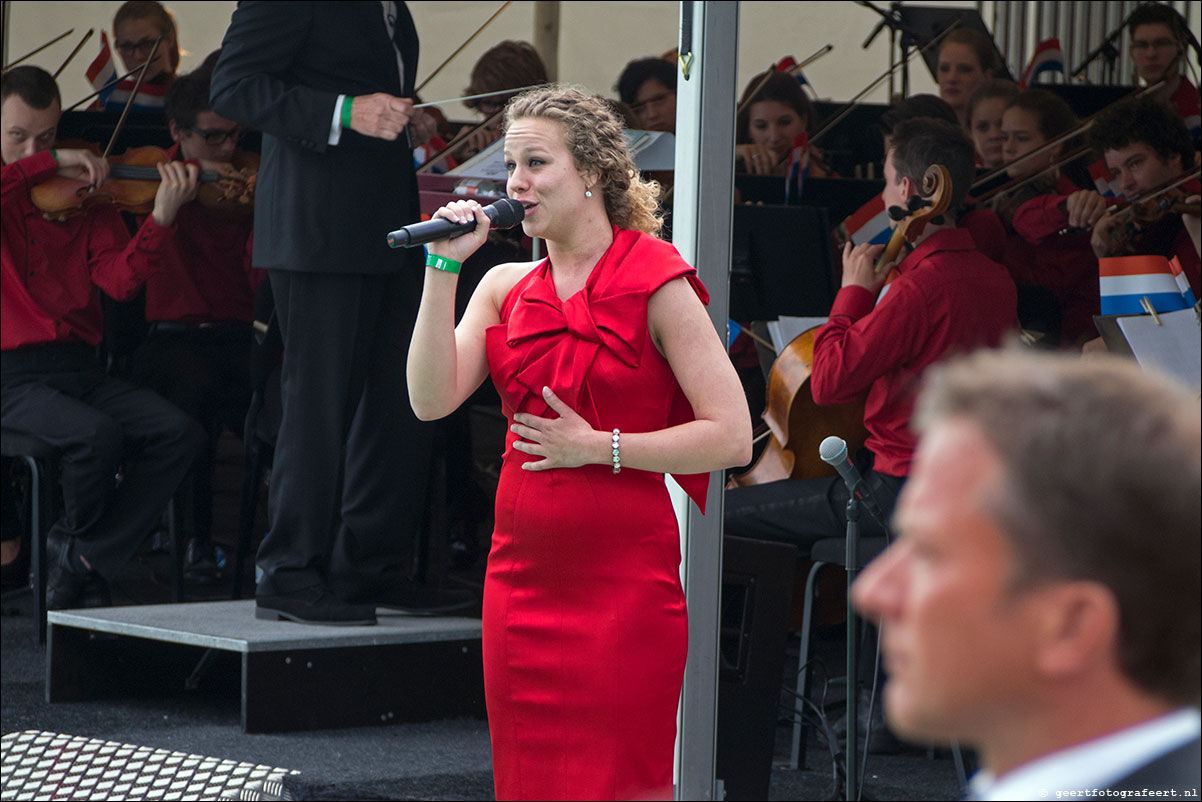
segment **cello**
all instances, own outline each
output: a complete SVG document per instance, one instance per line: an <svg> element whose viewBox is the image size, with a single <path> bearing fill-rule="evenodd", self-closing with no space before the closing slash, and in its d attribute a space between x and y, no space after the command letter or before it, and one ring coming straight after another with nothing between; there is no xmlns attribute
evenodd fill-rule
<svg viewBox="0 0 1202 802"><path fill-rule="evenodd" d="M868 433L863 423L864 401L837 405L820 406L814 400L810 384L814 342L819 326L800 333L779 354L769 374L763 417L771 438L749 471L729 479L727 488L747 486L785 479L805 479L835 476L835 470L819 458L819 443L829 435L838 435L848 443L849 454L864 445ZM920 237L926 224L946 212L950 204L952 185L947 167L932 164L924 174L919 194L911 197L907 208L891 207L887 213L898 223L876 266L878 271L895 260L904 246Z"/></svg>

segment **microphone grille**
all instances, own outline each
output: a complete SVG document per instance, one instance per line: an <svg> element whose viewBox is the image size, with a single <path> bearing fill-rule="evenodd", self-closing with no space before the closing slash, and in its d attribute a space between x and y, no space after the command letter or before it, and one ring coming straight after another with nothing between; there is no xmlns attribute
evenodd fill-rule
<svg viewBox="0 0 1202 802"><path fill-rule="evenodd" d="M829 436L821 442L819 450L820 457L824 462L833 463L846 455L847 451L847 444L842 438L835 436Z"/></svg>
<svg viewBox="0 0 1202 802"><path fill-rule="evenodd" d="M500 229L510 228L518 224L524 217L524 208L520 202L511 198L504 198L492 204L496 209L497 213L493 219L493 227Z"/></svg>

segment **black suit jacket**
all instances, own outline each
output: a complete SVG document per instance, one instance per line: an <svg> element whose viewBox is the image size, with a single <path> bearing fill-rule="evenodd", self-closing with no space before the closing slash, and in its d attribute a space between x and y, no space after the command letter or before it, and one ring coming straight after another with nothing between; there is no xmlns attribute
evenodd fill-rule
<svg viewBox="0 0 1202 802"><path fill-rule="evenodd" d="M1108 791L1128 791L1127 799L1175 798L1156 794L1159 791L1176 791L1175 799L1199 799L1199 787L1202 783L1202 740L1196 738L1181 747L1157 758L1132 772L1126 776L1108 784ZM1145 791L1152 792L1144 796Z"/></svg>
<svg viewBox="0 0 1202 802"><path fill-rule="evenodd" d="M244 2L234 11L212 79L211 100L215 113L263 132L263 151L255 198L254 265L261 268L331 273L385 273L420 261L420 254L387 248L386 233L418 219L419 209L412 151L406 134L391 142L343 130L338 146L327 145L337 95L355 96L383 92L404 98L413 96L419 38L406 4L397 2L396 41L404 61L404 86L399 81L395 48L389 39L380 2Z"/></svg>

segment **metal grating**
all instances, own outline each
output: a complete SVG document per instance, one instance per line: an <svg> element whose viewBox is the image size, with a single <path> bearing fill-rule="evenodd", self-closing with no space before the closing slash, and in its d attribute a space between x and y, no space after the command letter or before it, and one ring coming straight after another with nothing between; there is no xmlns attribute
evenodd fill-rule
<svg viewBox="0 0 1202 802"><path fill-rule="evenodd" d="M2 800L63 799L191 800L210 799L285 799L281 782L285 776L300 773L286 769L155 748L34 730L5 734L0 741L2 757L2 779L0 794Z"/></svg>

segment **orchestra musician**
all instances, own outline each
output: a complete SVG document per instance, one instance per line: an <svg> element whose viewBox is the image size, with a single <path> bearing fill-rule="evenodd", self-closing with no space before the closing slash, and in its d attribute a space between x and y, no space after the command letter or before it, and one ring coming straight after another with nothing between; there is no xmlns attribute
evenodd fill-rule
<svg viewBox="0 0 1202 802"><path fill-rule="evenodd" d="M1021 300L1037 298L1026 287L1040 287L1051 293L1056 313L1049 316L1036 307L1019 312L1026 326L1028 315L1041 321L1060 319L1058 332L1054 323L1026 327L1043 330L1051 341L1044 344L1076 348L1096 333L1093 318L1100 310L1097 260L1085 235L1066 236L1059 233L1074 215L1092 225L1103 211L1091 199L1097 191L1083 189L1089 178L1079 163L1057 166L1063 152L1072 150L1076 142L1069 140L1042 156L1018 160L1053 139L1077 127L1078 121L1069 106L1058 96L1046 90L1034 89L1020 93L1003 111L1004 162L1013 165L1006 171L1011 181L1021 181L1021 185L997 195L991 203L1007 230L1003 262L1020 288Z"/></svg>
<svg viewBox="0 0 1202 802"><path fill-rule="evenodd" d="M969 97L967 119L969 132L973 139L977 154L977 166L990 170L1000 167L1005 161L1003 154L1004 136L1002 132L1002 115L1006 108L1018 95L1020 90L1014 82L1003 79L991 79L980 84Z"/></svg>
<svg viewBox="0 0 1202 802"><path fill-rule="evenodd" d="M1202 134L1202 102L1198 89L1183 75L1183 66L1186 62L1188 28L1179 13L1171 7L1157 3L1148 3L1138 7L1129 17L1127 23L1130 39L1129 51L1140 79L1148 85L1164 80L1166 85L1156 92L1157 99L1177 112L1183 118L1195 145Z"/></svg>
<svg viewBox="0 0 1202 802"><path fill-rule="evenodd" d="M490 93L547 83L548 75L546 67L534 46L528 42L517 40L505 40L485 51L473 66L469 84L464 91L465 96ZM459 153L461 161L479 152L502 136L502 122L499 114L513 94L501 94L464 102L490 123L469 136L468 144Z"/></svg>
<svg viewBox="0 0 1202 802"><path fill-rule="evenodd" d="M677 66L670 61L656 57L633 60L624 68L615 87L621 101L634 111L641 129L674 133L676 120Z"/></svg>
<svg viewBox="0 0 1202 802"><path fill-rule="evenodd" d="M1116 189L1129 199L1134 199L1181 176L1194 166L1195 151L1184 122L1176 113L1151 98L1138 98L1115 105L1098 114L1090 133L1091 145L1103 155ZM1121 223L1122 212L1107 212L1108 200L1087 195L1075 220L1070 212L1070 226L1087 225L1090 217L1101 212L1092 228L1091 246L1098 258L1129 253L1177 256L1195 297L1202 297L1202 269L1197 251L1180 214L1168 213L1158 221L1141 229L1133 223ZM1183 195L1197 195L1200 183L1195 179L1183 185Z"/></svg>
<svg viewBox="0 0 1202 802"><path fill-rule="evenodd" d="M127 72L138 69L149 57L150 61L140 90L132 105L133 110L161 110L166 93L174 79L180 63L180 54L176 24L170 12L155 0L128 0L118 8L113 20L114 44ZM121 111L125 104L124 98L109 97L104 106L105 111Z"/></svg>
<svg viewBox="0 0 1202 802"><path fill-rule="evenodd" d="M962 127L968 128L968 103L972 94L981 83L994 77L1001 67L993 41L980 32L966 28L956 28L946 35L940 44L937 57L936 77L940 96L952 106Z"/></svg>
<svg viewBox="0 0 1202 802"><path fill-rule="evenodd" d="M164 256L164 268L146 282L145 313L150 335L132 356L131 376L193 416L205 430L206 440L193 472L193 529L186 549L185 576L194 580L213 580L218 574L212 541L212 481L217 439L222 427L241 436L251 395L249 372L255 292L264 272L250 269L249 248L253 224L253 199L230 200L230 212L206 208L197 201L184 205L177 216L176 237ZM232 166L244 128L212 111L209 100L211 67L216 61L216 52L199 70L178 77L168 91L166 110L169 129L175 144L166 152L169 159L180 162L197 161L207 169L238 175ZM230 186L235 195L244 188L237 181Z"/></svg>
<svg viewBox="0 0 1202 802"><path fill-rule="evenodd" d="M846 244L843 251L843 279L828 322L815 337L811 387L818 404L846 403L868 393L864 421L869 433L866 453L859 457L865 478L886 517L908 473L914 443L908 425L915 382L925 368L951 352L998 345L1015 324L1015 287L1004 267L981 254L968 231L955 226L974 173L974 148L966 133L953 123L926 117L899 122L892 130L885 165L884 197L887 207L904 206L918 193L923 174L932 164L945 164L951 176L951 211L929 224L911 251L896 264L898 276L878 300L888 272L874 270L883 246ZM817 539L844 536L847 489L839 478L786 480L728 490L725 505L726 534L794 543L804 557ZM865 536L883 536L882 525L866 517L861 523Z"/></svg>
<svg viewBox="0 0 1202 802"><path fill-rule="evenodd" d="M808 132L811 125L815 120L812 105L797 79L787 72L773 71L753 76L739 101L739 113L736 125L736 170L756 175L784 175L788 166L788 158L798 135ZM816 178L826 176L826 171L817 148L810 147L810 175Z"/></svg>
<svg viewBox="0 0 1202 802"><path fill-rule="evenodd" d="M64 512L49 531L46 603L51 609L112 604L109 585L157 523L167 503L192 464L203 436L198 424L153 392L106 375L97 354L103 327L98 287L117 299L128 298L161 267L177 233L176 214L197 192L197 167L176 162L161 165L153 212L131 238L115 206L98 202L63 221L47 219L31 199L31 189L57 175L85 179L93 186L105 183L110 164L87 150L53 149L61 105L57 84L48 72L33 66L18 66L4 73L0 90L3 133L2 294L0 407L4 429L33 437L60 452Z"/></svg>

